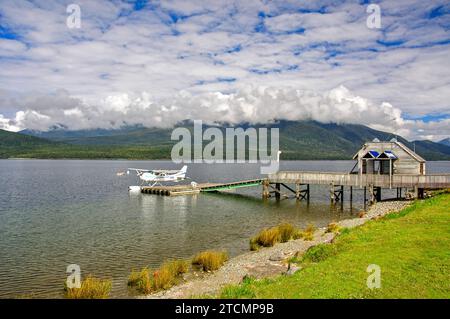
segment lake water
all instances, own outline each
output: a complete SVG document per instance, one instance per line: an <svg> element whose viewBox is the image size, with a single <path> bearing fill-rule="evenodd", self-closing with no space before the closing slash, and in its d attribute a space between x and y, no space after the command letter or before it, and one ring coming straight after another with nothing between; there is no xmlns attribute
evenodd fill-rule
<svg viewBox="0 0 450 319"><path fill-rule="evenodd" d="M0 297L33 297L58 298L62 296L62 287L67 275L66 268L69 264L79 264L83 275L92 274L99 277L108 277L113 279L112 297L128 297L126 281L129 271L148 265L155 267L167 258L187 258L202 250L209 249L226 249L232 257L248 250L248 239L263 228L286 221L301 227L311 223L319 227L326 226L329 222L347 218L358 213L362 207L361 190L355 190L353 204L350 208L347 193L344 207L330 205L327 188L311 186L311 199L309 203L289 199L278 201L261 199L261 187L237 190L235 194L224 193L169 197L151 195L129 194L126 187L137 184L137 177L132 175L117 177L116 173L130 167L161 169L176 169L181 167L167 161L0 160ZM191 164L187 175L197 182L217 182L250 179L259 177L259 166L251 164L235 164L219 165ZM281 170L349 171L354 166L354 161L290 161L281 163ZM450 172L450 162L428 162L427 172ZM383 198L393 196L395 191L383 192Z"/></svg>

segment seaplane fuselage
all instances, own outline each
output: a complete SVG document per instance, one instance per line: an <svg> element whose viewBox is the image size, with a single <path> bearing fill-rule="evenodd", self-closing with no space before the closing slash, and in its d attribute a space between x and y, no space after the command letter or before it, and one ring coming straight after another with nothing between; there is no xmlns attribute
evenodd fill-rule
<svg viewBox="0 0 450 319"><path fill-rule="evenodd" d="M179 170L149 170L130 168L127 170L134 170L139 178L142 182L142 184L151 184L155 185L162 182L178 182L186 179L187 166L186 165Z"/></svg>

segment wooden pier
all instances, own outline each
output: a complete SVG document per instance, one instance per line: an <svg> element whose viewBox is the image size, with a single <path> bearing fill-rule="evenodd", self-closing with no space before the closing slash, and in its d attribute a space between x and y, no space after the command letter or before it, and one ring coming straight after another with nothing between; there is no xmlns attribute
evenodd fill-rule
<svg viewBox="0 0 450 319"><path fill-rule="evenodd" d="M294 193L296 200L310 200L310 185L328 185L331 203L343 202L345 188L348 187L350 203L352 202L354 188L362 189L364 193L364 204L380 201L382 189L397 189L397 198L402 198L402 192L409 197L424 198L425 190L450 188L450 174L426 174L426 160L395 138L389 141L380 141L376 139L365 143L359 151L352 157L356 162L350 172L289 171L281 171L270 175L266 178L223 183L207 183L186 185L141 187L141 193L155 194L171 196L176 195L194 194L202 192L213 192L230 190L245 187L252 187L262 185L262 198L268 198L274 196L277 200L291 197Z"/></svg>
<svg viewBox="0 0 450 319"><path fill-rule="evenodd" d="M262 198L269 198L274 196L277 200L294 196L297 200L310 200L310 185L329 185L330 202L334 203L343 202L345 187L349 192L349 199L352 203L354 189L362 189L364 193L364 203L368 202L370 204L381 200L381 189L397 189L397 198L402 198L402 191L405 196L408 190L417 198L423 198L425 189L439 189L450 188L450 174L404 175L393 175L362 174L334 172L293 171L281 171L274 174L270 174L268 178L219 183L206 183L166 186L141 186L141 192L145 194L153 194L165 196L171 196L197 194L201 192L214 192L231 190L246 187L256 187L262 185Z"/></svg>
<svg viewBox="0 0 450 319"><path fill-rule="evenodd" d="M282 171L270 175L263 183L263 197L269 197L273 192L277 199L287 195L281 192L281 187L294 194L298 200L309 199L309 185L328 185L330 188L330 199L332 203L343 202L344 186L349 188L351 202L354 188L359 188L364 190L364 201L368 200L371 203L381 200L381 189L397 189L397 197L401 197L402 189L411 190L415 197L419 198L423 197L425 189L439 189L450 188L450 174L403 175L357 174L352 173L330 172L300 171ZM295 191L289 184L295 184ZM268 189L273 189L272 193Z"/></svg>
<svg viewBox="0 0 450 319"><path fill-rule="evenodd" d="M201 192L212 192L225 191L239 188L248 187L252 187L261 185L263 181L262 179L255 179L251 180L248 180L232 182L220 183L205 183L181 185L167 186L141 186L141 192L147 194L153 194L167 196L187 195L192 194L197 194Z"/></svg>

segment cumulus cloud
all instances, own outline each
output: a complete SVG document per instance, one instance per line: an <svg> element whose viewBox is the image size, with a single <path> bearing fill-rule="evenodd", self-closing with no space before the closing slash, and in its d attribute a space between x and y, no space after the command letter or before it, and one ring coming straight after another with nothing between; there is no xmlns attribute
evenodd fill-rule
<svg viewBox="0 0 450 319"><path fill-rule="evenodd" d="M19 131L21 128L13 124L15 121L4 117L1 113L0 115L0 129L2 129L10 131Z"/></svg>
<svg viewBox="0 0 450 319"><path fill-rule="evenodd" d="M71 96L65 91L60 91L52 95L32 97L28 96L22 103L26 108L17 112L12 119L0 118L0 127L17 130L25 128L44 131L54 127L63 127L68 129L119 128L123 126L141 124L148 127L170 127L184 120L202 120L208 123L227 123L236 124L247 122L255 124L274 122L278 120L312 120L323 122L364 124L374 128L412 137L422 136L423 132L427 132L426 138L436 139L449 132L448 121L443 121L438 125L404 119L401 110L385 102L378 104L355 94L342 85L322 94L316 92L291 88L261 87L249 86L234 93L226 94L218 92L193 95L186 91L181 91L170 99L154 100L149 93L111 95L101 100L98 104L92 105Z"/></svg>

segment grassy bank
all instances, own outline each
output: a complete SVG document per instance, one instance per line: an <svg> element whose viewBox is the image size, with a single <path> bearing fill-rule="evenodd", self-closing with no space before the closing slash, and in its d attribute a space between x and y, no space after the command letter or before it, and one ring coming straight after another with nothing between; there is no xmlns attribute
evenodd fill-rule
<svg viewBox="0 0 450 319"><path fill-rule="evenodd" d="M375 221L371 221L362 226L350 230L346 229L336 238L333 244L320 245L312 248L296 261L303 268L291 276L281 276L276 278L257 281L247 279L241 285L227 287L223 289L220 297L225 298L450 298L450 194L446 193L423 201L419 201L398 213L394 213ZM366 286L367 277L371 274L366 271L369 264L375 264L381 267L381 288L371 290Z"/></svg>

